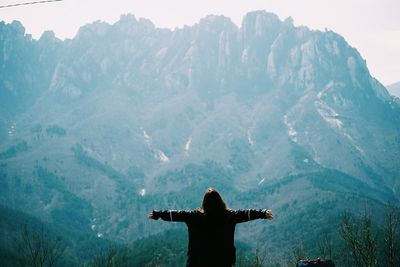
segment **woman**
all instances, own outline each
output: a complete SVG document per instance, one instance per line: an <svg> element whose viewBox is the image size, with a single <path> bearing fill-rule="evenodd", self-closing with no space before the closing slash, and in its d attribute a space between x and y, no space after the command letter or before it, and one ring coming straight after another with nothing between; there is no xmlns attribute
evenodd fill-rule
<svg viewBox="0 0 400 267"><path fill-rule="evenodd" d="M170 210L160 211L154 211L149 214L149 218L156 220L160 218L166 221L170 221L185 222L188 227L188 234L189 238L188 251L187 267L230 267L235 264L235 258L234 233L236 224L256 219L273 219L273 214L271 210L233 210L227 209L226 205L217 190L211 188L206 191L204 196L201 208L191 211L174 211Z"/></svg>

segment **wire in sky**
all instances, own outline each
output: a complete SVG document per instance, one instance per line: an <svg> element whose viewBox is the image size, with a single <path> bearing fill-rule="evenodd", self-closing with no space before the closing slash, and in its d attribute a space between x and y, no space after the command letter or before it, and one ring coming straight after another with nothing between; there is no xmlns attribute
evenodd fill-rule
<svg viewBox="0 0 400 267"><path fill-rule="evenodd" d="M52 2L64 1L62 0L43 0L41 1L36 1L28 2L18 3L6 5L2 5L1 4L0 9L2 8L6 8L20 6L27 5L40 4Z"/></svg>

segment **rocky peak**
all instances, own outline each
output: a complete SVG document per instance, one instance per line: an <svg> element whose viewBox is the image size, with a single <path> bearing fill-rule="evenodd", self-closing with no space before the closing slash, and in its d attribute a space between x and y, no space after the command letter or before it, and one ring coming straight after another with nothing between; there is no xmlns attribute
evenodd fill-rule
<svg viewBox="0 0 400 267"><path fill-rule="evenodd" d="M17 21L14 20L10 25L10 27L13 31L19 35L24 35L25 33L25 29L22 24L21 22Z"/></svg>
<svg viewBox="0 0 400 267"><path fill-rule="evenodd" d="M253 12L249 12L244 18L242 22L241 29L244 35L244 39L248 40L254 37L254 36L259 37L267 35L267 36L274 32L279 31L282 25L282 21L278 17L278 16L272 13L269 13L265 11L255 11Z"/></svg>
<svg viewBox="0 0 400 267"><path fill-rule="evenodd" d="M155 25L149 20L144 18L140 18L137 20L135 16L131 14L125 14L127 15L122 15L120 16L120 20L118 21L113 25L115 29L121 33L128 35L133 35L148 34L154 31L155 29Z"/></svg>
<svg viewBox="0 0 400 267"><path fill-rule="evenodd" d="M52 31L44 31L39 39L39 42L52 43L53 43L57 42L62 41L56 37L54 32Z"/></svg>
<svg viewBox="0 0 400 267"><path fill-rule="evenodd" d="M237 31L237 27L232 21L230 18L220 15L210 15L200 20L200 22L196 25L203 31L216 32L220 33L221 32L226 32Z"/></svg>
<svg viewBox="0 0 400 267"><path fill-rule="evenodd" d="M75 38L75 40L81 41L85 41L89 42L94 38L104 36L106 35L108 31L111 26L107 23L102 21L97 21L90 24L84 26L80 28Z"/></svg>

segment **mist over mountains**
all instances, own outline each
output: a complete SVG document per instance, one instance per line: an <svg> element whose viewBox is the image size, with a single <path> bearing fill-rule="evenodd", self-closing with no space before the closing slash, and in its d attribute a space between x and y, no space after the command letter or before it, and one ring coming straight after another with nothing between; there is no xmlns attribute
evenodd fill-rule
<svg viewBox="0 0 400 267"><path fill-rule="evenodd" d="M309 219L309 224L293 238L300 239L310 233L315 225L331 226L334 212L348 208L357 210L366 206L377 207L389 202L399 203L400 177L400 104L369 72L362 56L339 35L331 31L313 31L305 27L295 27L290 18L282 22L276 15L262 11L247 13L240 27L224 16L207 16L194 26L172 30L156 28L150 21L125 14L113 25L98 21L82 27L75 38L60 41L49 31L38 40L31 39L19 22L0 23L0 203L9 208L20 210L43 220L90 232L98 237L127 242L167 228L147 221L146 215L151 209L173 208L186 209L198 207L206 187L213 186L220 190L232 208L272 208L276 213L275 225L256 222L250 226L244 226L238 236L247 241L276 234L265 247L288 246L298 216Z"/></svg>

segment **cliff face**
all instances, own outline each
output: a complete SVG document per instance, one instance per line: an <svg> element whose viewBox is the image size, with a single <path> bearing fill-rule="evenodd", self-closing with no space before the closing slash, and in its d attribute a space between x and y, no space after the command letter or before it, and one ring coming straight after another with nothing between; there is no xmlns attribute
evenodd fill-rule
<svg viewBox="0 0 400 267"><path fill-rule="evenodd" d="M387 90L394 96L398 97L399 99L400 95L400 82L399 82L386 86Z"/></svg>
<svg viewBox="0 0 400 267"><path fill-rule="evenodd" d="M115 238L128 239L146 234L151 227L143 219L148 210L162 206L192 207L197 205L206 186L219 186L238 206L272 204L278 210L289 204L302 202L301 209L313 204L309 197L316 192L328 190L320 200L344 202L343 194L356 195L381 201L398 201L400 165L400 106L370 74L361 55L336 33L312 31L305 27L294 27L291 20L280 21L275 15L264 12L252 12L245 17L240 29L226 17L208 16L195 25L172 31L155 28L150 21L126 15L113 25L98 22L82 27L74 39L62 41L56 39L52 33L45 33L40 40L31 40L19 23L0 24L1 76L0 92L1 112L0 130L2 189L1 202L14 208L22 209L49 220L79 222L79 227L95 229L97 233ZM277 188L286 194L271 193L271 188ZM240 199L238 192L252 197ZM295 194L296 188L307 193Z"/></svg>

